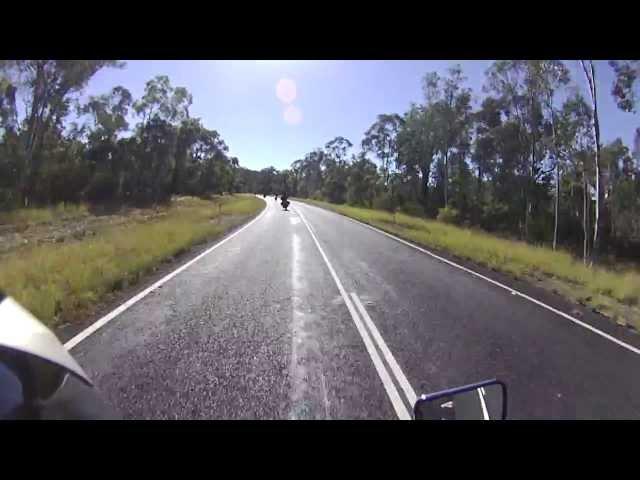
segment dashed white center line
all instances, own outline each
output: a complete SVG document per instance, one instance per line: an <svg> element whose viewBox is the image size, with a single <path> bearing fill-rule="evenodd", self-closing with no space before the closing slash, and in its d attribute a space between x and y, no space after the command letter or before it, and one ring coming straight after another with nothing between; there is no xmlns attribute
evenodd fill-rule
<svg viewBox="0 0 640 480"><path fill-rule="evenodd" d="M355 324L356 328L364 343L367 351L382 382L386 392L399 419L404 420L411 420L412 417L400 395L375 346L357 311L343 286L327 256L321 246L313 230L301 212L297 211L297 213L309 232L322 257L325 262Z"/></svg>
<svg viewBox="0 0 640 480"><path fill-rule="evenodd" d="M484 420L490 420L490 418L487 410L486 403L484 398L485 392L484 388L477 389L480 401L483 414Z"/></svg>
<svg viewBox="0 0 640 480"><path fill-rule="evenodd" d="M356 294L352 292L351 295L355 304L365 323L369 329L373 338L383 354L391 370L395 376L405 394L410 406L413 406L417 400L417 396L414 390L410 384L378 330L362 303Z"/></svg>

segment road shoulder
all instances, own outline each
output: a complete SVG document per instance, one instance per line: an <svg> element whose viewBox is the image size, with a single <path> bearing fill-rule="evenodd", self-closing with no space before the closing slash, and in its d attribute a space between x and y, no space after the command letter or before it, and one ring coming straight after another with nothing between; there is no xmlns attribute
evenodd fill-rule
<svg viewBox="0 0 640 480"><path fill-rule="evenodd" d="M63 344L64 343L131 298L148 288L156 282L204 252L208 249L232 235L260 215L266 207L266 205L254 214L246 216L238 223L231 221L232 226L221 234L199 244L194 245L185 251L161 262L149 273L143 276L137 283L108 294L100 301L95 304L90 313L83 320L65 324L54 327L54 332Z"/></svg>

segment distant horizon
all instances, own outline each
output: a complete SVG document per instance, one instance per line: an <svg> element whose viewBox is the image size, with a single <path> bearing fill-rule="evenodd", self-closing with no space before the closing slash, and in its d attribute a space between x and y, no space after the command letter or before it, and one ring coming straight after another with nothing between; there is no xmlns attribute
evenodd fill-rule
<svg viewBox="0 0 640 480"><path fill-rule="evenodd" d="M201 118L205 127L218 131L229 147L230 155L237 156L242 167L258 170L272 166L279 170L289 168L291 163L339 135L353 142L353 153L357 153L365 131L380 113L405 113L412 103L422 102L421 79L427 72L436 71L443 76L451 65L460 64L474 97L474 107L478 107L478 100L483 97L484 73L493 60L458 61L259 61L188 61L126 60L124 69L103 69L92 78L83 93L85 99L90 95L100 95L119 85L126 87L136 99L142 96L146 82L157 75L168 75L172 85L186 87L193 96L190 116ZM606 61L597 61L600 120L603 143L609 143L619 136L631 149L635 131L640 125L639 115L619 111L610 93L613 74ZM567 61L573 81L587 98L583 75L576 61Z"/></svg>

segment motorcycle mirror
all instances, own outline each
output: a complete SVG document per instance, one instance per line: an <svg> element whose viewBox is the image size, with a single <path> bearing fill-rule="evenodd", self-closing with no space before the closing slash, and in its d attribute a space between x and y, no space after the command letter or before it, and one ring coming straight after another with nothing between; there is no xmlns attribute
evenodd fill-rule
<svg viewBox="0 0 640 480"><path fill-rule="evenodd" d="M34 401L46 400L53 396L63 385L68 374L72 374L86 384L92 386L91 382L83 370L53 333L43 324L11 298L0 293L0 361L7 367L20 379L27 400Z"/></svg>
<svg viewBox="0 0 640 480"><path fill-rule="evenodd" d="M503 382L493 379L469 385L454 388L430 394L422 395L417 401L414 407L414 419L420 420L505 420L507 413L507 393L506 386Z"/></svg>

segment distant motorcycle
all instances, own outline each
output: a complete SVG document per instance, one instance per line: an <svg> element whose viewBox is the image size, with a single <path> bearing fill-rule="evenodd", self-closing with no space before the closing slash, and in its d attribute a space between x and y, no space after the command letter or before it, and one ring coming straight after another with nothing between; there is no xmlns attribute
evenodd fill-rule
<svg viewBox="0 0 640 480"><path fill-rule="evenodd" d="M281 195L281 204L284 210L287 211L288 211L288 207L290 204L290 202L288 200L288 196L286 193Z"/></svg>

